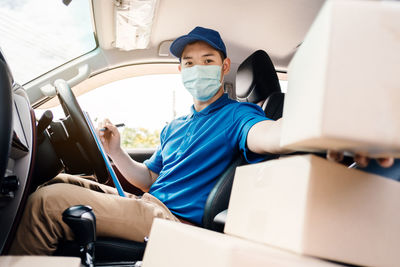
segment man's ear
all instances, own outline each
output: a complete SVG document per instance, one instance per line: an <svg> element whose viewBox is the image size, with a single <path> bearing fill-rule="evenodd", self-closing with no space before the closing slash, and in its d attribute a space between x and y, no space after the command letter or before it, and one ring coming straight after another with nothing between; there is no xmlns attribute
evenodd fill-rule
<svg viewBox="0 0 400 267"><path fill-rule="evenodd" d="M231 63L231 62L230 58L225 58L223 62L222 71L223 69L223 73L225 76L228 72L229 74Z"/></svg>
<svg viewBox="0 0 400 267"><path fill-rule="evenodd" d="M179 72L181 72L181 64L179 64L178 67Z"/></svg>

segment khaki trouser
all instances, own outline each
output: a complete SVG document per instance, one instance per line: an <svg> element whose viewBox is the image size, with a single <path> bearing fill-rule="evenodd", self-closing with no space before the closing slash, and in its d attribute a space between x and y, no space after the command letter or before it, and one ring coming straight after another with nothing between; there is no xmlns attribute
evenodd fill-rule
<svg viewBox="0 0 400 267"><path fill-rule="evenodd" d="M141 198L127 192L127 198L119 197L116 189L93 181L70 175L63 174L56 177L42 186L29 197L24 213L9 254L24 254L51 255L56 250L59 240L73 240L74 236L71 230L62 220L62 214L64 210L73 205L88 205L92 207L96 217L96 236L106 236L138 241L143 241L145 236L148 236L154 218L162 218L175 221L179 221L161 201L146 192Z"/></svg>

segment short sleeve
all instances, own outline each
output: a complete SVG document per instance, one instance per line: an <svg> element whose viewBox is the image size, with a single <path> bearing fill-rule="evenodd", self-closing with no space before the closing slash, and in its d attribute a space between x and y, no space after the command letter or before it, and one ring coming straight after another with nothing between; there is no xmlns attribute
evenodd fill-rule
<svg viewBox="0 0 400 267"><path fill-rule="evenodd" d="M151 157L143 162L146 166L149 169L153 172L159 174L163 168L162 148L163 142L164 144L165 134L166 131L167 125L162 131L160 135L160 141L161 145L159 145L156 149L156 150Z"/></svg>
<svg viewBox="0 0 400 267"><path fill-rule="evenodd" d="M269 120L265 115L262 109L257 105L250 103L240 103L237 108L233 119L238 131L238 137L237 135L238 141L239 149L248 163L255 163L263 160L269 156L265 155L259 154L254 153L248 149L247 144L247 138L249 130L256 124L262 121Z"/></svg>
<svg viewBox="0 0 400 267"><path fill-rule="evenodd" d="M163 168L161 150L161 146L158 146L156 150L151 157L143 162L147 167L149 169L153 172L159 174Z"/></svg>

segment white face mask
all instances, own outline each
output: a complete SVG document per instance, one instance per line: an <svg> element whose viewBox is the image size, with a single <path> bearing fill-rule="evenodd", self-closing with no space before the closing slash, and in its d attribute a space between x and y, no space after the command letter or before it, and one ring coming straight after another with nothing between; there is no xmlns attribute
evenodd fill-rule
<svg viewBox="0 0 400 267"><path fill-rule="evenodd" d="M182 68L182 77L183 83L185 87L191 94L194 98L200 101L206 101L212 98L218 91L221 86L221 66L217 65L206 65L208 66L200 65L196 65L188 68Z"/></svg>

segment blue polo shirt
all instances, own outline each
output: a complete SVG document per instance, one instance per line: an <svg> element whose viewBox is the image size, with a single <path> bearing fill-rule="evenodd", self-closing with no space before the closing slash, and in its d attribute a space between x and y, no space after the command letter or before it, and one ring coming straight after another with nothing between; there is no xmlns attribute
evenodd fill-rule
<svg viewBox="0 0 400 267"><path fill-rule="evenodd" d="M174 214L194 223L201 224L206 200L217 179L239 153L243 154L247 161L251 163L261 161L265 156L255 154L247 149L246 140L248 132L253 125L261 121L268 120L259 106L249 103L240 103L230 99L226 94L198 113L192 106L190 115L175 119L162 130L160 137L161 143L152 157L143 163L152 171L160 175L150 188L149 193L161 200Z"/></svg>

